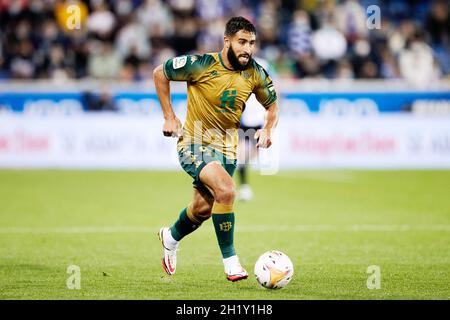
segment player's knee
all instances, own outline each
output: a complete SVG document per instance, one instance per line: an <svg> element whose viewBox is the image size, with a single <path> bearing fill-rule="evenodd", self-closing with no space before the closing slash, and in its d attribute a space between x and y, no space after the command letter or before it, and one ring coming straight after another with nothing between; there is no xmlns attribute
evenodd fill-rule
<svg viewBox="0 0 450 320"><path fill-rule="evenodd" d="M219 203L228 204L230 204L234 202L235 194L235 188L233 184L229 184L220 187L216 190L215 191L215 201Z"/></svg>
<svg viewBox="0 0 450 320"><path fill-rule="evenodd" d="M210 210L201 211L196 214L198 219L198 220L202 221L202 222L207 220L211 217L212 213L213 212L209 209Z"/></svg>
<svg viewBox="0 0 450 320"><path fill-rule="evenodd" d="M192 212L193 214L198 220L203 221L204 221L210 218L211 216L211 214L212 206L207 203L193 203L191 207Z"/></svg>

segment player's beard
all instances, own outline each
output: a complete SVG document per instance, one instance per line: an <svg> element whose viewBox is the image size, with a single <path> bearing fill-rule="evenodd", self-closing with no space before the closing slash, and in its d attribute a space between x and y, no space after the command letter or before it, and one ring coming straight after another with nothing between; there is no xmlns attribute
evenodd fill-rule
<svg viewBox="0 0 450 320"><path fill-rule="evenodd" d="M238 58L235 53L231 45L230 46L228 50L227 55L228 60L232 66L234 70L238 70L242 71L247 69L252 59L252 55L250 53L247 63L244 65L239 62Z"/></svg>

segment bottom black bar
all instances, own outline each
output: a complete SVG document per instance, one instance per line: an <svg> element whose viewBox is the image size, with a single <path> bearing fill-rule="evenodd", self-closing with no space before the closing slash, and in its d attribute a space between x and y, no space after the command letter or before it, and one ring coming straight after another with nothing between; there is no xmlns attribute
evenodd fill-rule
<svg viewBox="0 0 450 320"><path fill-rule="evenodd" d="M436 314L440 309L449 311L449 300L438 301L434 300L347 300L343 301L337 300L324 301L272 300L161 300L142 301L123 300L76 300L72 301L60 300L5 300L0 302L0 307L3 313L9 312L13 315L19 315L29 312L35 316L42 314L48 317L55 314L60 320L62 316L102 316L129 317L134 314L142 314L141 319L152 319L159 315L158 319L227 319L234 318L283 319L284 316L288 319L311 319L311 316L337 316L341 315L347 318L385 317L393 312L398 312L403 316L429 316L431 311Z"/></svg>

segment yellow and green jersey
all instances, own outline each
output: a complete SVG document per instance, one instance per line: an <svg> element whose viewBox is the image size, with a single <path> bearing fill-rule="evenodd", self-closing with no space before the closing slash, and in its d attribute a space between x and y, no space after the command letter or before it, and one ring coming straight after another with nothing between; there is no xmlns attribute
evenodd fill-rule
<svg viewBox="0 0 450 320"><path fill-rule="evenodd" d="M184 135L179 139L178 150L191 144L199 144L208 145L221 152L231 159L236 159L236 152L238 140L237 129L238 131L241 115L245 107L245 103L253 92L258 101L266 108L273 104L277 99L272 80L266 71L252 59L249 67L243 71L237 71L226 68L222 61L221 53L210 53L202 55L186 55L167 60L164 64L164 73L167 79L174 81L186 81L188 99L186 120L183 127Z"/></svg>

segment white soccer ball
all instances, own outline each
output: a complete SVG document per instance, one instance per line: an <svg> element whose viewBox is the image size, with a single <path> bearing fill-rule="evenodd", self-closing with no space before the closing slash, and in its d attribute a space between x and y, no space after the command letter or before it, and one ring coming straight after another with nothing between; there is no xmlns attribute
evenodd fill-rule
<svg viewBox="0 0 450 320"><path fill-rule="evenodd" d="M292 279L294 272L294 268L292 262L288 256L280 251L273 250L266 252L259 257L255 265L254 270L255 277L259 284L266 288L271 289L280 289L286 286Z"/></svg>

